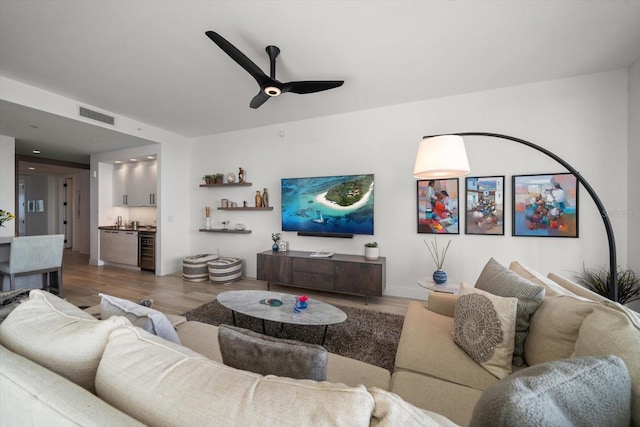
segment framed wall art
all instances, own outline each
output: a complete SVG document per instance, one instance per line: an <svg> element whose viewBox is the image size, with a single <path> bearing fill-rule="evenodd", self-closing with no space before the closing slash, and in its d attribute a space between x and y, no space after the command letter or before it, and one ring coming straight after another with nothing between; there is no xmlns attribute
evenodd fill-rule
<svg viewBox="0 0 640 427"><path fill-rule="evenodd" d="M513 236L562 237L578 238L578 180L572 173L560 173L558 174L545 174L513 176Z"/></svg>
<svg viewBox="0 0 640 427"><path fill-rule="evenodd" d="M417 233L445 234L459 234L459 181L457 177L452 179L430 180L417 180Z"/></svg>
<svg viewBox="0 0 640 427"><path fill-rule="evenodd" d="M492 235L504 235L504 176L486 176L484 177L466 177L465 182L466 209L465 212L465 234Z"/></svg>

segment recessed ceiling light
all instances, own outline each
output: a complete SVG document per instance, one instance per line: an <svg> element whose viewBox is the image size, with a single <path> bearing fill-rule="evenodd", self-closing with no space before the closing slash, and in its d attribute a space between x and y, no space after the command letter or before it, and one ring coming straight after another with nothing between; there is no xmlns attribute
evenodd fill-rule
<svg viewBox="0 0 640 427"><path fill-rule="evenodd" d="M41 151L39 150L33 150L33 152L32 150L33 154L41 154Z"/></svg>
<svg viewBox="0 0 640 427"><path fill-rule="evenodd" d="M154 159L155 157L151 155L146 157L148 158L146 159Z"/></svg>
<svg viewBox="0 0 640 427"><path fill-rule="evenodd" d="M29 170L35 170L35 167L28 167Z"/></svg>
<svg viewBox="0 0 640 427"><path fill-rule="evenodd" d="M122 163L122 161L118 161L120 160L116 161L113 163L120 164Z"/></svg>
<svg viewBox="0 0 640 427"><path fill-rule="evenodd" d="M129 161L135 162L138 160L134 158L132 158L128 160L131 160Z"/></svg>

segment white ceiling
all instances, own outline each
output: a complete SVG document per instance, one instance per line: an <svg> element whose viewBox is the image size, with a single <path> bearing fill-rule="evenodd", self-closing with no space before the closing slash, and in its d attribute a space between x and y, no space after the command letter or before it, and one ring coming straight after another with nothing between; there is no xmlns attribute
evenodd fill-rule
<svg viewBox="0 0 640 427"><path fill-rule="evenodd" d="M579 1L534 0L530 1L236 1L227 0L205 1L103 1L16 1L0 0L0 75L13 79L188 137L193 137L446 96L627 67L640 56L640 0ZM255 111L248 104L259 88L254 80L204 35L206 30L214 30L233 43L268 74L268 58L263 48L270 44L279 46L278 80L345 80L344 87L309 95L286 94L271 100ZM1 103L0 133L15 132L18 149L23 140L60 147L69 122L60 126L62 134L19 135L18 124L32 123L33 117L19 118L21 108ZM76 149L88 154L109 148L112 139L99 135L89 137L103 144L83 143ZM146 142L130 140L124 144L139 145Z"/></svg>

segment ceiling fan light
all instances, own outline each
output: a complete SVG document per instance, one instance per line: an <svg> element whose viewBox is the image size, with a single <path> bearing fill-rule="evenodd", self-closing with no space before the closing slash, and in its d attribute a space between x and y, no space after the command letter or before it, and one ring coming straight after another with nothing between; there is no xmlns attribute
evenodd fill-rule
<svg viewBox="0 0 640 427"><path fill-rule="evenodd" d="M268 86L263 89L263 90L267 95L273 97L277 96L281 94L281 89L277 88L279 87L272 86Z"/></svg>

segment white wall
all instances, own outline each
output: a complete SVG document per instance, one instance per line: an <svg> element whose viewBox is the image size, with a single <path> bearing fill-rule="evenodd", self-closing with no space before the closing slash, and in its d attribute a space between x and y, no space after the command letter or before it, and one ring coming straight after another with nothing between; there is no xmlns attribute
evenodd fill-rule
<svg viewBox="0 0 640 427"><path fill-rule="evenodd" d="M0 135L0 209L10 212L16 216L15 207L15 139L11 137ZM15 232L15 220L4 223L4 227L0 227L0 237L5 236L14 236Z"/></svg>
<svg viewBox="0 0 640 427"><path fill-rule="evenodd" d="M326 250L340 253L363 254L363 244L374 239L380 244L380 254L387 258L387 294L420 298L426 294L415 284L418 278L430 275L435 269L422 240L432 240L433 235L416 234L416 183L412 173L417 146L423 135L451 132L478 131L501 133L525 139L549 149L569 162L588 180L609 210L626 210L621 194L628 194L627 163L619 160L627 158L628 78L626 69L610 72L494 90L259 128L195 139L191 158L189 176L191 253L217 252L246 259L246 276L256 276L256 253L271 248L271 233L280 231L280 178L287 177L371 173L375 174L375 236L357 236L353 239L301 237L289 232L283 236L294 250ZM454 235L445 266L451 280L474 282L490 256L506 265L515 258L542 272L552 271L569 276L583 267L608 266L607 236L595 205L584 190L580 191L580 239L520 237L511 237L511 175L564 172L556 162L529 148L507 141L476 137L465 140L474 176L506 175L505 236L463 235ZM218 207L221 198L252 203L255 190L269 189L273 211L212 211L214 227L224 220L246 224L253 232L247 235L226 235L197 232L203 226L204 206ZM206 173L236 171L242 166L253 188L200 188L201 178ZM628 218L622 214L612 217L617 242L619 264L626 264ZM277 108L277 102L296 102L284 97L262 108ZM460 190L463 195L464 182L461 178Z"/></svg>
<svg viewBox="0 0 640 427"><path fill-rule="evenodd" d="M628 178L629 185L627 195L628 206L627 208L629 227L628 252L628 266L640 276L640 191L638 185L640 182L640 168L637 166L640 161L640 57L629 69L629 136L627 164L629 173ZM640 311L640 300L630 304L636 311Z"/></svg>

